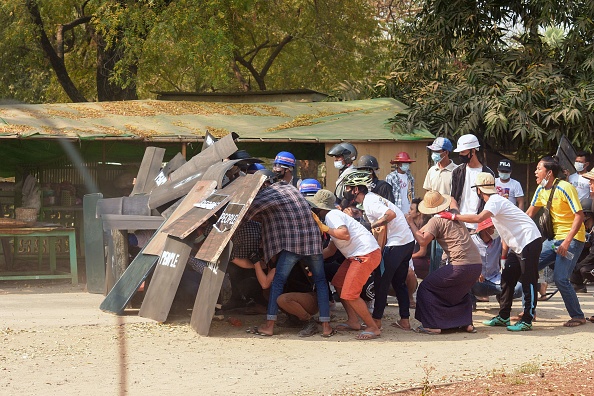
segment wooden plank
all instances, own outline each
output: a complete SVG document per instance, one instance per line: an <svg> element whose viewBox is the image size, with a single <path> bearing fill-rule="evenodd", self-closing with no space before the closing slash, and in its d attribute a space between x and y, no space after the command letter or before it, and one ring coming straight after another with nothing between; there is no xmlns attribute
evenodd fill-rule
<svg viewBox="0 0 594 396"><path fill-rule="evenodd" d="M177 208L165 222L161 228L162 230L177 220L180 216L184 214L193 207L194 203L199 202L210 195L214 190L217 182L205 180L196 182L191 190ZM164 245L166 241L167 235L166 233L159 231L148 243L144 250L147 254L151 254L159 256L163 250Z"/></svg>
<svg viewBox="0 0 594 396"><path fill-rule="evenodd" d="M232 182L237 187L241 187L228 204L210 233L196 255L196 258L209 262L216 262L216 261L238 226L265 179L265 176L257 174L249 174Z"/></svg>
<svg viewBox="0 0 594 396"><path fill-rule="evenodd" d="M232 248L232 243L230 240L214 265L209 264L204 270L194 305L190 322L190 326L199 334L203 336L208 336L213 315L215 311L216 304L221 288L227 268Z"/></svg>
<svg viewBox="0 0 594 396"><path fill-rule="evenodd" d="M97 215L112 214L120 215L124 214L150 216L151 211L148 205L149 199L149 195L136 195L138 196L100 199L97 203Z"/></svg>
<svg viewBox="0 0 594 396"><path fill-rule="evenodd" d="M95 293L100 294L104 292L105 284L105 253L103 233L102 220L96 216L96 210L97 202L104 196L100 193L95 193L91 194L86 194L83 198L84 237L87 290L90 293Z"/></svg>
<svg viewBox="0 0 594 396"><path fill-rule="evenodd" d="M136 179L131 196L139 194L149 194L157 185L156 177L158 176L166 150L164 148L152 147L147 147L144 154Z"/></svg>
<svg viewBox="0 0 594 396"><path fill-rule="evenodd" d="M222 188L222 182L226 172L233 167L237 163L244 160L230 160L228 161L221 162L213 165L207 169L202 177L205 180L215 180L217 183L217 188Z"/></svg>
<svg viewBox="0 0 594 396"><path fill-rule="evenodd" d="M158 177L162 179L169 180L170 174L184 165L187 161L181 153L177 153L163 168L160 173ZM161 183L157 183L160 185Z"/></svg>
<svg viewBox="0 0 594 396"><path fill-rule="evenodd" d="M109 235L110 235L108 242L108 251L106 267L105 296L106 296L125 271L128 266L128 243L127 232L124 230L111 230Z"/></svg>
<svg viewBox="0 0 594 396"><path fill-rule="evenodd" d="M244 189L249 187L250 180L245 181L241 178L229 184L223 189L218 190L203 200L195 203L193 208L181 216L170 225L162 230L163 232L182 239L186 237L226 204L231 199L233 195Z"/></svg>
<svg viewBox="0 0 594 396"><path fill-rule="evenodd" d="M165 220L162 216L148 216L126 215L113 215L107 214L101 216L103 226L103 230L107 231L115 229L120 230L156 230L162 225Z"/></svg>
<svg viewBox="0 0 594 396"><path fill-rule="evenodd" d="M113 313L118 315L121 314L140 286L150 273L158 260L158 256L150 255L146 255L141 251L134 259L120 278L115 284L100 306L101 311Z"/></svg>
<svg viewBox="0 0 594 396"><path fill-rule="evenodd" d="M193 241L189 240L183 240L173 237L167 237L163 252L158 261L149 286L139 311L139 316L149 318L162 323L166 320L189 257Z"/></svg>
<svg viewBox="0 0 594 396"><path fill-rule="evenodd" d="M205 150L195 156L178 169L171 174L170 179L165 183L155 188L151 193L149 203L151 209L157 208L187 194L197 180L201 180L209 167L223 160L238 149L230 135L224 138L216 142Z"/></svg>

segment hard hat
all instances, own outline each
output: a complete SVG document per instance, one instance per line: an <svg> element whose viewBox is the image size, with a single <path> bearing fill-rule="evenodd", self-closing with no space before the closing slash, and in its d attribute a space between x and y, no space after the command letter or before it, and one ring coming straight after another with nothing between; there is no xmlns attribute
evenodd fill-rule
<svg viewBox="0 0 594 396"><path fill-rule="evenodd" d="M473 148L478 150L480 148L480 144L476 136L472 134L465 134L467 135L462 135L458 140L456 149L453 151L458 153L462 151L468 150Z"/></svg>
<svg viewBox="0 0 594 396"><path fill-rule="evenodd" d="M368 155L362 155L357 162L357 164L356 168L370 168L376 170L380 169L379 168L378 162L377 160L374 156Z"/></svg>
<svg viewBox="0 0 594 396"><path fill-rule="evenodd" d="M342 184L345 186L359 186L363 185L368 187L372 182L371 172L367 171L358 170L350 173L344 177Z"/></svg>
<svg viewBox="0 0 594 396"><path fill-rule="evenodd" d="M284 151L280 151L276 156L273 162L273 164L277 164L291 167L295 167L296 163L296 159L295 159L294 155L289 152Z"/></svg>
<svg viewBox="0 0 594 396"><path fill-rule="evenodd" d="M321 189L321 185L319 181L315 179L304 179L299 186L299 191L302 193L314 193Z"/></svg>
<svg viewBox="0 0 594 396"><path fill-rule="evenodd" d="M414 160L412 160L407 152L401 152L397 154L396 158L390 161L391 164L400 163L411 163L416 161Z"/></svg>
<svg viewBox="0 0 594 396"><path fill-rule="evenodd" d="M356 159L357 155L357 151L355 147L350 143L346 142L342 142L335 145L326 153L330 156L343 156L346 162L351 163Z"/></svg>
<svg viewBox="0 0 594 396"><path fill-rule="evenodd" d="M248 171L252 171L254 172L260 170L262 170L266 169L265 166L259 163L254 163L250 165L249 166L247 169Z"/></svg>

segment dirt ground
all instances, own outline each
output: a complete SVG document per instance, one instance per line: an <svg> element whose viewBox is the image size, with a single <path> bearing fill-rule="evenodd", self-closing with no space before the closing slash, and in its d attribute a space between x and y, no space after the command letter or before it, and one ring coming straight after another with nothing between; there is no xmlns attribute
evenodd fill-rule
<svg viewBox="0 0 594 396"><path fill-rule="evenodd" d="M103 312L98 308L103 299L102 295L86 293L83 288L57 282L29 283L1 282L0 287L0 394L61 395L167 394L244 395L385 395L403 392L407 395L510 394L591 395L594 323L566 329L561 324L568 319L561 298L558 294L549 301L540 303L534 331L517 334L502 328L487 328L479 323L497 314L497 302L480 303L474 318L478 334L456 333L431 336L402 331L388 325L397 318L397 307L392 304L388 307L382 338L369 341L357 341L353 332L343 332L329 339L318 336L299 338L295 329L277 327L275 337L262 337L245 334L246 327L262 323L263 316L232 316L212 323L210 337L200 337L188 325L189 317L176 317L163 324L136 316L138 311L130 310L122 318ZM589 316L594 315L594 297L590 294L579 294L583 310ZM345 319L345 314L340 305L333 311L337 322Z"/></svg>

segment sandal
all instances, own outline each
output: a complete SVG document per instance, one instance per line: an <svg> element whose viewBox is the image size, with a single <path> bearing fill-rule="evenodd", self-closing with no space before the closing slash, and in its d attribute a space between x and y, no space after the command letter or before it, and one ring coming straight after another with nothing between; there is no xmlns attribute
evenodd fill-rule
<svg viewBox="0 0 594 396"><path fill-rule="evenodd" d="M321 337L325 338L329 338L332 337L332 336L337 334L338 332L333 328L331 332L327 334L322 333L321 336Z"/></svg>
<svg viewBox="0 0 594 396"><path fill-rule="evenodd" d="M246 333L255 335L269 337L273 335L271 334L267 334L259 331L259 330L258 326L254 326L247 329L246 328Z"/></svg>
<svg viewBox="0 0 594 396"><path fill-rule="evenodd" d="M361 324L360 327L361 328L354 328L347 323L340 323L336 325L335 328L338 331L356 331L365 330L367 326L365 324Z"/></svg>
<svg viewBox="0 0 594 396"><path fill-rule="evenodd" d="M441 331L432 331L428 330L422 326L420 326L413 330L416 333L424 334L429 335L436 335L441 334Z"/></svg>
<svg viewBox="0 0 594 396"><path fill-rule="evenodd" d="M374 332L368 331L361 331L355 338L358 340L371 340L375 339L380 338L381 335L375 334Z"/></svg>
<svg viewBox="0 0 594 396"><path fill-rule="evenodd" d="M571 319L562 325L565 327L576 327L582 325L586 323L586 319L574 318Z"/></svg>
<svg viewBox="0 0 594 396"><path fill-rule="evenodd" d="M401 324L396 321L397 322L392 323L391 326L406 331L410 331L413 329L411 328L406 328L401 325Z"/></svg>

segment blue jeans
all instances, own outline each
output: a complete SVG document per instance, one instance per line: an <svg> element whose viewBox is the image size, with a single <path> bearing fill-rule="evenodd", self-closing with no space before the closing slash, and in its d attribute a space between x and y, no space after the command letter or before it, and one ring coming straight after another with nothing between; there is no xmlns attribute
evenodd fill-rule
<svg viewBox="0 0 594 396"><path fill-rule="evenodd" d="M490 281L486 280L482 282L478 282L474 284L471 290L471 295L479 297L486 297L496 295L494 296L501 295L502 289L500 284L496 284ZM522 289L522 284L518 282L515 287L513 295L514 299L522 297L523 294Z"/></svg>
<svg viewBox="0 0 594 396"><path fill-rule="evenodd" d="M267 320L277 320L278 306L277 299L283 292L284 287L291 271L298 261L302 261L309 269L313 276L318 301L319 311L319 322L330 322L329 290L327 281L324 272L324 264L322 254L308 256L304 255L300 255L284 250L279 253L276 268L276 272L271 287L267 312Z"/></svg>
<svg viewBox="0 0 594 396"><path fill-rule="evenodd" d="M543 242L542 249L539 259L539 263L538 270L540 271L546 267L554 264L554 281L563 299L566 308L571 318L583 318L585 317L580 305L578 298L574 289L570 283L569 278L584 247L584 243L573 239L570 244L568 251L573 253L574 257L570 260L563 256L559 255L553 250L553 246L558 246L564 241L560 240L547 240Z"/></svg>

